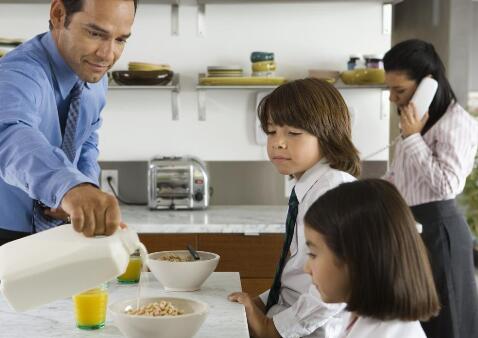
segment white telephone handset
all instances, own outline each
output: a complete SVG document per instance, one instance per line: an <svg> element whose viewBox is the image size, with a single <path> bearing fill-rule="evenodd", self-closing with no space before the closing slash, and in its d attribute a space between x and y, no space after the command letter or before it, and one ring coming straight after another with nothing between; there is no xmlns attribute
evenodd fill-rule
<svg viewBox="0 0 478 338"><path fill-rule="evenodd" d="M413 96L410 101L414 103L420 120L428 110L435 96L438 86L438 82L430 77L426 77L421 80ZM363 161L367 160L394 145L401 139L401 136L399 135L388 145L362 158L362 162Z"/></svg>
<svg viewBox="0 0 478 338"><path fill-rule="evenodd" d="M438 82L430 77L426 77L421 80L411 100L414 104L419 118L420 120L428 110L435 96L438 86Z"/></svg>

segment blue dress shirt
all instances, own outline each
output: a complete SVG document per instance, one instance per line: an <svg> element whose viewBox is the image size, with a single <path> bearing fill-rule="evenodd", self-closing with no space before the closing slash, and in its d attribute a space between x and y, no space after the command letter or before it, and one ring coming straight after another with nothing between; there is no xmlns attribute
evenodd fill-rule
<svg viewBox="0 0 478 338"><path fill-rule="evenodd" d="M71 163L61 149L62 136L69 108L70 92L79 78L62 58L50 33L44 33L24 43L0 59L0 229L32 233L32 220L33 200L38 200L50 207L55 208L59 206L65 193L78 184L87 182L98 185L99 167L97 162L98 154L98 135L97 131L101 124L100 113L106 103L107 77L94 84L87 84L83 91L75 139L76 151L75 161Z"/></svg>

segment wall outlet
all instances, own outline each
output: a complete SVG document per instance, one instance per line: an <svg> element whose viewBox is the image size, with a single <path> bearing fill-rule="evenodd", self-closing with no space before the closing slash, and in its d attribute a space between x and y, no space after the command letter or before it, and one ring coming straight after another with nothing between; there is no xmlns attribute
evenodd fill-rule
<svg viewBox="0 0 478 338"><path fill-rule="evenodd" d="M118 170L102 170L101 173L101 185L100 187L103 192L106 192L114 195L108 183L108 177L112 177L111 183L117 195L119 195L119 189Z"/></svg>

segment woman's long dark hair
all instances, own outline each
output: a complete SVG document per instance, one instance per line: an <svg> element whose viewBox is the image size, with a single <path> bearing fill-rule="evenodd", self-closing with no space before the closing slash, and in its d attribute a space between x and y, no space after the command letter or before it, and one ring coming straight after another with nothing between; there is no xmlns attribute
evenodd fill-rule
<svg viewBox="0 0 478 338"><path fill-rule="evenodd" d="M438 82L438 90L430 106L429 113L429 118L421 133L423 135L443 116L452 102L457 102L456 96L453 91L449 82L446 77L446 71L443 63L432 44L418 39L411 39L399 43L386 53L383 60L385 71L398 71L405 72L410 79L416 81L417 86L423 78L431 74L434 79Z"/></svg>

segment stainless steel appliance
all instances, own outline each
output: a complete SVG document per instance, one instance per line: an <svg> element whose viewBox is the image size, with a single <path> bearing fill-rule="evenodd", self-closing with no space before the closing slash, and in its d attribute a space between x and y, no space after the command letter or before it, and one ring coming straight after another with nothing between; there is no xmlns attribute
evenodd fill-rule
<svg viewBox="0 0 478 338"><path fill-rule="evenodd" d="M205 209L209 204L209 186L207 170L203 162L196 158L192 157L160 157L151 159L149 164L148 185L148 204L150 209Z"/></svg>

